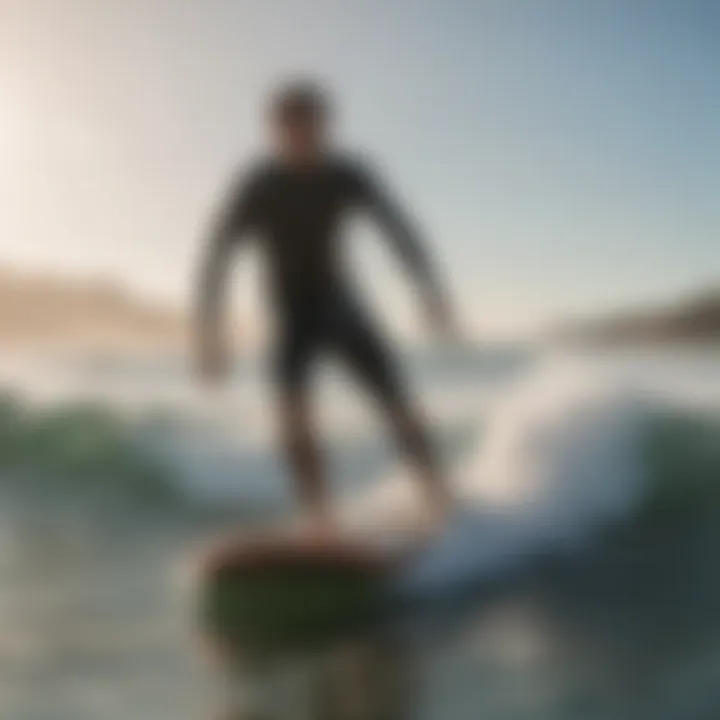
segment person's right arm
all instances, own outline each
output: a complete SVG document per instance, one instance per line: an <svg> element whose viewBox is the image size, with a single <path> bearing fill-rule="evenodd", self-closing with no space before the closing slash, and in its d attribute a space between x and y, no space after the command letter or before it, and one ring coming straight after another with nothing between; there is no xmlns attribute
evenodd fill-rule
<svg viewBox="0 0 720 720"><path fill-rule="evenodd" d="M229 354L223 331L223 324L228 276L232 259L241 241L256 222L258 211L258 178L244 177L235 181L214 220L207 237L200 265L197 293L197 336L198 370L202 378L209 381L220 379L228 370Z"/></svg>

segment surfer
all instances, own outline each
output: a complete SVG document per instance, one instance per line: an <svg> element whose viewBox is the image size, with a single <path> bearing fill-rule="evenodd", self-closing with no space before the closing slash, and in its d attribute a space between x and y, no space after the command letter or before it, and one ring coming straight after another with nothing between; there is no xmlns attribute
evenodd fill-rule
<svg viewBox="0 0 720 720"><path fill-rule="evenodd" d="M309 387L310 376L319 357L328 352L341 360L379 404L405 457L411 462L423 488L428 523L435 527L444 517L448 503L447 488L423 416L411 397L389 345L360 301L349 279L342 245L341 224L348 214L359 209L372 215L417 281L432 327L443 334L452 328L448 305L432 265L414 230L364 163L345 156L331 146L331 105L323 89L311 82L294 82L280 89L270 102L268 121L277 152L242 172L235 182L207 240L199 281L198 366L202 378L210 383L220 380L229 369L229 356L221 327L225 285L232 256L250 235L256 238L263 252L269 281L269 297L277 328L273 372L279 399L281 436L299 501L314 528L321 531L333 528L324 466L312 417Z"/></svg>

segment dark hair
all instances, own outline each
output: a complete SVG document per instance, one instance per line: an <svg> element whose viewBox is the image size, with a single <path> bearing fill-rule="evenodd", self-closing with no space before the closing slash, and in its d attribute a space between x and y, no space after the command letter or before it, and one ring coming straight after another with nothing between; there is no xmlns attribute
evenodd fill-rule
<svg viewBox="0 0 720 720"><path fill-rule="evenodd" d="M289 121L310 119L323 121L329 116L331 108L327 92L317 83L312 81L295 81L281 86L272 97L270 105L270 114L274 120L284 122Z"/></svg>

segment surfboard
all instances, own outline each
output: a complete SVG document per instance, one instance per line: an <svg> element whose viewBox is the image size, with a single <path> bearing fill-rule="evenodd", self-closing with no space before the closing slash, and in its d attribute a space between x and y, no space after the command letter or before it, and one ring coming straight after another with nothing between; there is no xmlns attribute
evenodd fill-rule
<svg viewBox="0 0 720 720"><path fill-rule="evenodd" d="M270 651L309 645L363 628L382 615L393 581L421 547L420 541L408 538L407 542L388 547L357 538L341 537L331 539L296 536L280 530L234 535L214 543L201 559L199 566L199 613L203 633L226 647Z"/></svg>

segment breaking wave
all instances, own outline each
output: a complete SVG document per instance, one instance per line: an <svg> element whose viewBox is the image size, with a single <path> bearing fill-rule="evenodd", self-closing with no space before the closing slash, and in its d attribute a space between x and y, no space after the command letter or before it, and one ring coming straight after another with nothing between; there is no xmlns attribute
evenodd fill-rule
<svg viewBox="0 0 720 720"><path fill-rule="evenodd" d="M445 422L443 441L454 462L455 490L461 507L445 535L407 579L428 588L510 567L528 556L580 547L605 537L612 528L681 521L720 508L720 417L713 412L669 407L612 376L577 362L555 361L541 363L488 406ZM78 402L38 403L7 394L0 398L0 479L5 492L31 488L44 494L134 504L140 512L170 513L175 508L289 509L290 498L271 433L238 431L232 419L214 425L188 408L130 412L107 403ZM413 504L413 487L391 473L392 454L375 433L353 431L331 439L352 496L347 505L356 519L394 526ZM379 478L375 488L359 489L363 482ZM242 427L253 428L253 418L243 417Z"/></svg>

